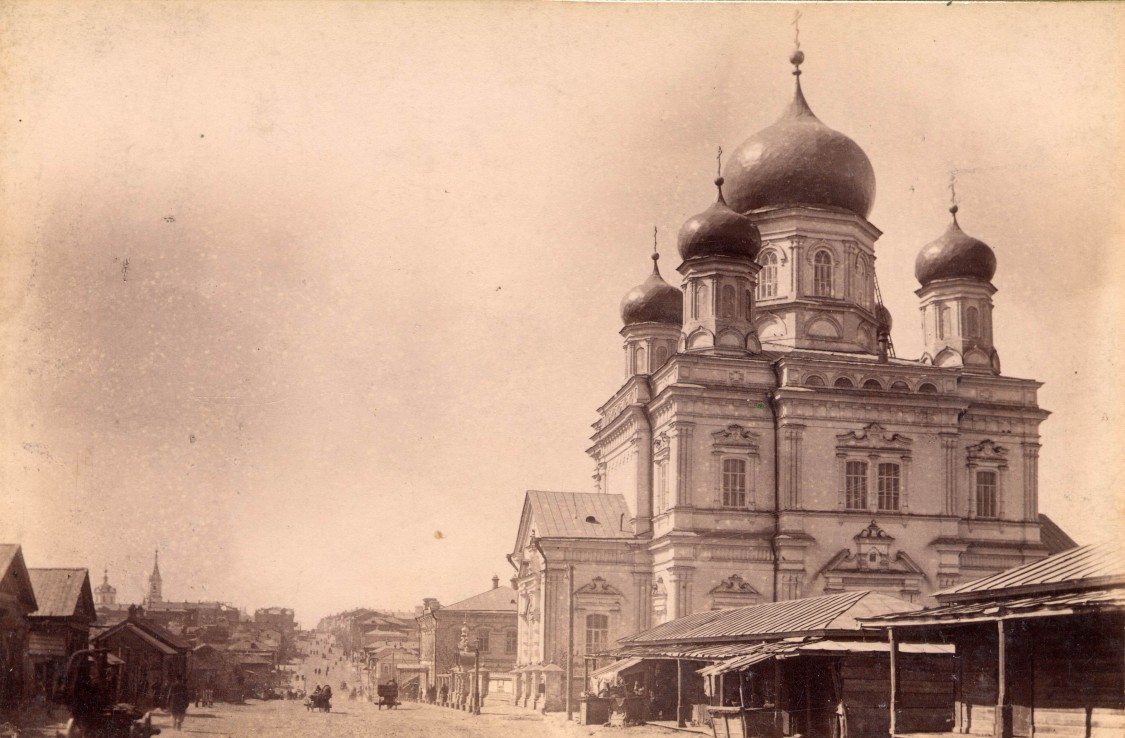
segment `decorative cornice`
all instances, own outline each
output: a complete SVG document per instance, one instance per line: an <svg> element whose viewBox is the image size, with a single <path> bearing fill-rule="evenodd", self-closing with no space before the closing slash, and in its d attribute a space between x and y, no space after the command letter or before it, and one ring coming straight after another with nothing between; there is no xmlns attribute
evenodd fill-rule
<svg viewBox="0 0 1125 738"><path fill-rule="evenodd" d="M905 451L909 449L913 442L911 438L906 437L900 434L886 431L878 422L872 422L861 430L835 436L837 437L837 448Z"/></svg>

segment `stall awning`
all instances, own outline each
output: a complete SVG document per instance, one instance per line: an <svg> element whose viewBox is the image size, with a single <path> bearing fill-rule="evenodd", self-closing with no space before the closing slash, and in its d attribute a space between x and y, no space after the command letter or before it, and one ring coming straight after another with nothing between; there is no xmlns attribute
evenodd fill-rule
<svg viewBox="0 0 1125 738"><path fill-rule="evenodd" d="M888 642L843 641L824 640L801 645L798 650L802 652L828 652L832 653L849 652L854 653L865 652L888 653L891 648ZM924 654L952 654L956 651L952 644L900 643L897 650L901 653Z"/></svg>
<svg viewBox="0 0 1125 738"><path fill-rule="evenodd" d="M599 681L608 679L628 669L638 665L642 662L642 659L634 657L620 660L601 668L591 673L591 678Z"/></svg>

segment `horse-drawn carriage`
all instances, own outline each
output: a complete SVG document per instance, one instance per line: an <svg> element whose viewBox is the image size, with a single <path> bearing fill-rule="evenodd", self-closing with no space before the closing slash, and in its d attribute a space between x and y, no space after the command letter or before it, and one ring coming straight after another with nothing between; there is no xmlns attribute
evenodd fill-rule
<svg viewBox="0 0 1125 738"><path fill-rule="evenodd" d="M327 712L331 710L331 702L332 692L329 685L325 685L324 687L313 692L313 694L306 698L305 703L307 710L311 711L317 709Z"/></svg>
<svg viewBox="0 0 1125 738"><path fill-rule="evenodd" d="M381 710L383 706L387 706L389 710L397 707L399 703L398 699L399 691L398 684L393 680L385 684L378 685L377 690L377 694L379 698L378 707Z"/></svg>
<svg viewBox="0 0 1125 738"><path fill-rule="evenodd" d="M151 714L143 711L133 704L115 702L121 682L124 662L105 649L83 649L72 654L67 663L63 687L55 699L67 706L72 716L61 735L65 738L148 738L161 733L160 729L152 726Z"/></svg>

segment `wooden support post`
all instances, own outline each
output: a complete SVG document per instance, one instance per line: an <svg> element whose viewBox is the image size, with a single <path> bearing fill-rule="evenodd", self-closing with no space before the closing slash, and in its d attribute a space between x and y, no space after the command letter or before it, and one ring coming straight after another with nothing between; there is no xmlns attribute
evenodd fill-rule
<svg viewBox="0 0 1125 738"><path fill-rule="evenodd" d="M721 672L718 676L718 695L717 693L718 700L716 704L719 706L724 706L724 679L725 675Z"/></svg>
<svg viewBox="0 0 1125 738"><path fill-rule="evenodd" d="M890 685L889 702L889 733L892 738L897 734L897 713L898 709L897 688L897 676L898 644L893 628L888 628Z"/></svg>
<svg viewBox="0 0 1125 738"><path fill-rule="evenodd" d="M994 735L1001 738L1010 735L1010 722L1006 713L1008 709L1007 680L1007 648L1005 628L1005 622L997 619L997 647L998 651L997 678L997 702L995 714L995 730Z"/></svg>
<svg viewBox="0 0 1125 738"><path fill-rule="evenodd" d="M683 682L683 676L682 659L676 659L677 675L677 727L686 727L686 723L684 719L684 705Z"/></svg>

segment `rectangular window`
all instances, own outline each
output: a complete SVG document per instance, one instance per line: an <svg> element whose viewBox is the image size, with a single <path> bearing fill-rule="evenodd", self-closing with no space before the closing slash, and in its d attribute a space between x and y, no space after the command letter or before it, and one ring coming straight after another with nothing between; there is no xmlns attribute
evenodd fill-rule
<svg viewBox="0 0 1125 738"><path fill-rule="evenodd" d="M976 516L980 518L998 518L998 496L997 473L993 471L976 471Z"/></svg>
<svg viewBox="0 0 1125 738"><path fill-rule="evenodd" d="M505 654L516 654L518 643L518 634L516 630L507 630L505 636Z"/></svg>
<svg viewBox="0 0 1125 738"><path fill-rule="evenodd" d="M591 614L586 616L586 637L585 646L587 654L599 653L605 651L608 647L608 616L600 614Z"/></svg>
<svg viewBox="0 0 1125 738"><path fill-rule="evenodd" d="M724 507L741 508L746 507L746 461L742 459L724 459L722 463L722 503Z"/></svg>
<svg viewBox="0 0 1125 738"><path fill-rule="evenodd" d="M480 629L477 634L477 644L480 652L488 652L490 649L490 631L487 629Z"/></svg>
<svg viewBox="0 0 1125 738"><path fill-rule="evenodd" d="M846 465L845 485L846 509L867 509L868 473L868 466L866 461L848 461Z"/></svg>
<svg viewBox="0 0 1125 738"><path fill-rule="evenodd" d="M665 512L668 508L667 462L658 462L657 467L657 508L656 513Z"/></svg>
<svg viewBox="0 0 1125 738"><path fill-rule="evenodd" d="M901 482L901 472L900 465L895 463L880 463L878 467L878 510L883 511L899 511Z"/></svg>

